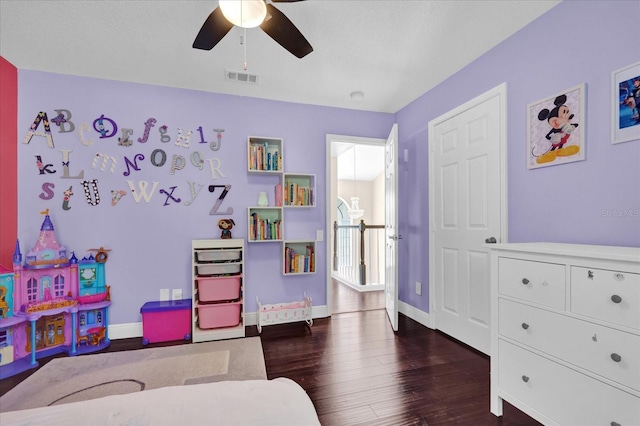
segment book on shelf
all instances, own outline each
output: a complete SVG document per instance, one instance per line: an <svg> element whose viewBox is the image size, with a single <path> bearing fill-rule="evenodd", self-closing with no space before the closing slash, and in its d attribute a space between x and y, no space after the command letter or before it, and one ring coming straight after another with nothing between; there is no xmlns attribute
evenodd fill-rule
<svg viewBox="0 0 640 426"><path fill-rule="evenodd" d="M291 249L289 247L285 247L284 266L284 271L285 273L289 273L290 271L290 253Z"/></svg>
<svg viewBox="0 0 640 426"><path fill-rule="evenodd" d="M269 164L267 159L268 157L268 151L269 147L268 142L264 142L263 148L261 154L261 170L269 170L268 168L268 164Z"/></svg>
<svg viewBox="0 0 640 426"><path fill-rule="evenodd" d="M308 260L309 258L308 265L308 271L311 272L315 272L315 258L314 247L310 245L307 245L306 249Z"/></svg>
<svg viewBox="0 0 640 426"><path fill-rule="evenodd" d="M281 170L281 156L279 153L277 145L269 145L267 141L263 143L251 143L249 149L249 164L250 170L261 171L276 171Z"/></svg>
<svg viewBox="0 0 640 426"><path fill-rule="evenodd" d="M299 253L292 247L285 247L285 253L284 266L285 274L294 274L315 272L315 258L314 247L310 245L307 245L304 253Z"/></svg>
<svg viewBox="0 0 640 426"><path fill-rule="evenodd" d="M275 205L278 206L282 206L283 201L282 190L282 186L281 184L277 184L275 187Z"/></svg>
<svg viewBox="0 0 640 426"><path fill-rule="evenodd" d="M285 182L284 201L285 205L290 206L312 206L314 202L313 197L314 197L313 190L307 187L303 187L296 183L288 181Z"/></svg>
<svg viewBox="0 0 640 426"><path fill-rule="evenodd" d="M271 240L278 240L282 239L281 224L281 219L273 220L260 217L256 211L251 214L251 219L249 225L249 238L254 241Z"/></svg>

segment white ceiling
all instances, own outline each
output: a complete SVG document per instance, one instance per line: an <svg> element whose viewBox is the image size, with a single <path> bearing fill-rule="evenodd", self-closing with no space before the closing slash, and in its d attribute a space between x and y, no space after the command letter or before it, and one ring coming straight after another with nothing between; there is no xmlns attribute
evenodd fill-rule
<svg viewBox="0 0 640 426"><path fill-rule="evenodd" d="M294 23L315 49L303 59L296 58L257 28L247 30L246 56L249 72L259 74L259 85L250 85L225 80L225 70L242 70L244 50L240 43L240 28L234 28L211 52L191 48L195 37L207 16L217 5L217 0L74 0L66 1L0 0L0 54L19 68L142 83L311 104L393 113L405 106L557 4L560 0L412 0L314 0L273 4ZM355 91L363 91L364 99L354 102L349 95Z"/></svg>
<svg viewBox="0 0 640 426"><path fill-rule="evenodd" d="M348 180L371 181L378 177L384 170L385 150L384 146L348 143L344 142L332 142L331 156L337 157L337 180Z"/></svg>

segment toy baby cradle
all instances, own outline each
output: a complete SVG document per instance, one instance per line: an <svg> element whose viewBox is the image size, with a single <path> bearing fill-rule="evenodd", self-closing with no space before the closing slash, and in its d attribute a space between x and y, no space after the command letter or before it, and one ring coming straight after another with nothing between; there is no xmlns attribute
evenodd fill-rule
<svg viewBox="0 0 640 426"><path fill-rule="evenodd" d="M310 328L313 324L312 313L312 299L304 293L303 300L286 303L282 303L262 305L256 296L257 306L257 329L260 334L263 326L301 321L305 321Z"/></svg>

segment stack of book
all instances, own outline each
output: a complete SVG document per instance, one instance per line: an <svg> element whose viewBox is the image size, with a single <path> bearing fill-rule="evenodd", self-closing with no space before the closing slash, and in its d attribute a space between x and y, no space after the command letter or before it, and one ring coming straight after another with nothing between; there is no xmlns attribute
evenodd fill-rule
<svg viewBox="0 0 640 426"><path fill-rule="evenodd" d="M271 220L267 218L261 218L256 211L252 215L249 226L249 238L252 240L278 240L282 239L281 228L281 220Z"/></svg>
<svg viewBox="0 0 640 426"><path fill-rule="evenodd" d="M285 274L296 273L306 273L315 272L315 258L314 247L308 244L304 253L298 253L293 247L285 247Z"/></svg>
<svg viewBox="0 0 640 426"><path fill-rule="evenodd" d="M279 171L282 167L282 159L277 146L270 146L266 141L262 144L258 144L254 143L250 145L249 152L249 164L250 170L265 171Z"/></svg>
<svg viewBox="0 0 640 426"><path fill-rule="evenodd" d="M313 190L307 187L303 187L294 182L287 181L285 182L284 201L285 205L290 206L309 206L313 205Z"/></svg>

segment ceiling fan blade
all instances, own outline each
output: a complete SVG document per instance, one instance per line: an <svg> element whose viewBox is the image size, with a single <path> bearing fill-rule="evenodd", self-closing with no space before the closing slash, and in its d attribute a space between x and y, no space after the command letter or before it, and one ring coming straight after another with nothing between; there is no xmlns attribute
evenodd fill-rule
<svg viewBox="0 0 640 426"><path fill-rule="evenodd" d="M219 7L216 7L210 14L205 21L194 41L192 47L197 49L210 50L233 28L233 24L226 19Z"/></svg>
<svg viewBox="0 0 640 426"><path fill-rule="evenodd" d="M281 12L272 5L267 3L267 18L260 26L269 36L287 50L298 58L302 58L313 51L312 47L306 39L293 23Z"/></svg>

